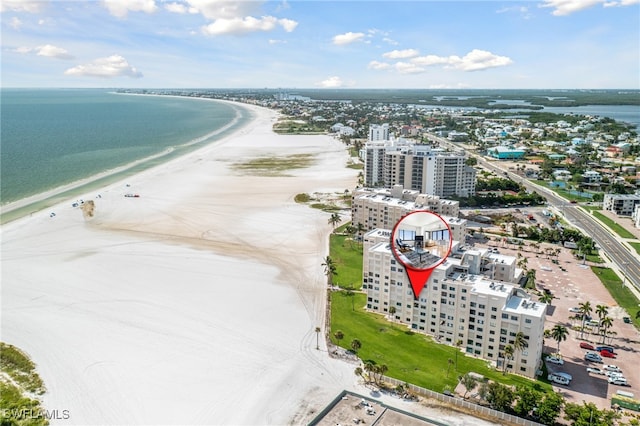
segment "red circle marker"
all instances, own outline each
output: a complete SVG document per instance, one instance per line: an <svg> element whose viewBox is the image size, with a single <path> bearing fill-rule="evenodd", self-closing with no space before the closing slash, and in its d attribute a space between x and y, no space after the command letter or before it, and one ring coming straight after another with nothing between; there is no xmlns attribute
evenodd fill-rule
<svg viewBox="0 0 640 426"><path fill-rule="evenodd" d="M446 260L450 253L452 245L452 235L450 226L441 216L431 211L415 211L406 215L397 222L391 234L391 251L398 262L404 266L406 272L414 293L414 299L418 299L421 292L434 269Z"/></svg>

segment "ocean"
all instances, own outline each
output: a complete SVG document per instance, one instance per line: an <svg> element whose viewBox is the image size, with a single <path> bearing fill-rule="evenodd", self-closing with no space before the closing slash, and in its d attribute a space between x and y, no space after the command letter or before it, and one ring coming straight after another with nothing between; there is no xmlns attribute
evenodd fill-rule
<svg viewBox="0 0 640 426"><path fill-rule="evenodd" d="M0 197L2 205L10 208L12 203L47 192L46 199L21 207L14 217L46 207L74 194L118 180L216 141L251 119L249 110L226 103L200 99L163 96L145 96L120 94L103 89L1 89ZM3 214L3 222L9 219Z"/></svg>

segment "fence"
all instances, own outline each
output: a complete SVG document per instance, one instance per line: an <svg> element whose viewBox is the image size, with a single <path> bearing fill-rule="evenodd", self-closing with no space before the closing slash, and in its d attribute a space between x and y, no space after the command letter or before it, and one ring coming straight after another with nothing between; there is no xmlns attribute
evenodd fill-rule
<svg viewBox="0 0 640 426"><path fill-rule="evenodd" d="M515 425L532 426L541 426L541 424L530 420L515 416L483 406L469 402L463 399L449 396L427 389L412 384L408 384L409 389L417 394L456 406L472 412L486 417L490 417L508 422ZM393 385L404 385L407 383L393 378L384 376L384 381Z"/></svg>

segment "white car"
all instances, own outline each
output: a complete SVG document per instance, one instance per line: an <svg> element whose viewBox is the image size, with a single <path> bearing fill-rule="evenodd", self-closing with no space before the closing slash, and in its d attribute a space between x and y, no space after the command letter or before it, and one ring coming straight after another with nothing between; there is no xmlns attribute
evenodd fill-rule
<svg viewBox="0 0 640 426"><path fill-rule="evenodd" d="M573 307L569 309L569 312L575 313L579 313L581 312L580 308L576 307Z"/></svg>
<svg viewBox="0 0 640 426"><path fill-rule="evenodd" d="M586 369L588 373L598 374L601 375L605 375L605 371L599 368L589 367L586 368Z"/></svg>
<svg viewBox="0 0 640 426"><path fill-rule="evenodd" d="M553 356L549 355L550 356L546 356L545 360L548 362L555 364L562 365L564 364L564 360L561 358L557 356Z"/></svg>
<svg viewBox="0 0 640 426"><path fill-rule="evenodd" d="M584 358L585 360L599 363L603 363L602 358L599 354L591 352L589 352L585 354Z"/></svg>
<svg viewBox="0 0 640 426"><path fill-rule="evenodd" d="M549 374L548 376L548 380L554 383L559 384L565 385L569 385L570 381L566 377L560 376L556 374Z"/></svg>
<svg viewBox="0 0 640 426"><path fill-rule="evenodd" d="M616 372L622 373L621 369L615 365L608 364L610 365L604 365L603 368L605 371Z"/></svg>
<svg viewBox="0 0 640 426"><path fill-rule="evenodd" d="M608 377L624 377L622 372L616 371L606 371L605 374Z"/></svg>
<svg viewBox="0 0 640 426"><path fill-rule="evenodd" d="M557 376L563 377L570 381L572 380L572 375L568 374L570 373L562 372L554 372L553 374Z"/></svg>
<svg viewBox="0 0 640 426"><path fill-rule="evenodd" d="M625 386L629 385L625 377L609 377L608 382L611 384Z"/></svg>

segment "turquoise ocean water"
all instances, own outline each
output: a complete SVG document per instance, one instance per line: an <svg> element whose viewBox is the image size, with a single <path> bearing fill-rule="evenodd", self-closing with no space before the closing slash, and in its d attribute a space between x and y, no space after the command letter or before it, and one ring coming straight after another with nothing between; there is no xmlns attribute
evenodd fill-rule
<svg viewBox="0 0 640 426"><path fill-rule="evenodd" d="M53 204L82 191L104 185L176 157L213 142L247 122L251 117L248 109L210 100L161 96L140 96L120 94L98 89L1 89L0 163L0 199L3 206L10 207L11 203L49 191L55 192L51 197L15 211L11 216L3 214L3 222ZM99 174L101 179L86 182ZM65 192L54 190L63 186ZM81 181L83 185L72 185Z"/></svg>

